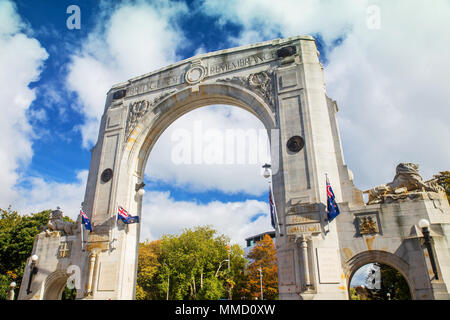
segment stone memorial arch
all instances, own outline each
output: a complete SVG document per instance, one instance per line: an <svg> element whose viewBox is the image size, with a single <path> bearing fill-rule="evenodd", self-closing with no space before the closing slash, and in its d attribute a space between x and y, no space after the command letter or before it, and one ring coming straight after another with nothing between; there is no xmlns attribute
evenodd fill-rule
<svg viewBox="0 0 450 320"><path fill-rule="evenodd" d="M121 205L134 215L141 215L142 198L139 194L149 153L163 131L180 116L196 108L213 104L225 104L244 108L259 118L266 128L270 138L273 175L274 201L278 212L277 245L280 299L348 299L349 278L361 264L379 261L391 265L404 274L416 299L447 298L450 278L449 261L450 211L441 189L419 190L416 197L411 198L407 190L403 192L406 196L385 201L392 190L372 194L374 204L365 205L362 192L354 187L351 173L345 165L336 118L337 104L326 95L323 70L314 38L307 36L298 36L199 55L116 85L108 92L97 143L93 149L83 208L92 221L93 232L84 234L85 246L81 246L81 228L53 227L37 236L33 252L40 258L27 264L19 299L59 298L62 288L54 288L66 277L78 278L77 299L134 299L135 295L140 223L122 225L116 230L117 206ZM439 279L430 277L431 268L417 223L420 218L430 219ZM326 189L325 172L330 180L342 213L329 224L326 220ZM52 288L53 293L45 292Z"/></svg>

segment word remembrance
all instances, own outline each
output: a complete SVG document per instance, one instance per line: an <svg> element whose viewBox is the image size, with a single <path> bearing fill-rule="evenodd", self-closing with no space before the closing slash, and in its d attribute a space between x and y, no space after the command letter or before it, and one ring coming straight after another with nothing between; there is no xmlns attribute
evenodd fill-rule
<svg viewBox="0 0 450 320"><path fill-rule="evenodd" d="M404 277L412 299L424 300L449 299L450 277L450 209L444 190L433 180L423 181L416 163L400 163L393 172L394 181L363 191L355 187L352 174L345 162L336 117L338 110L337 102L327 96L322 65L314 38L307 36L284 38L198 55L115 85L107 93L104 111L99 128L98 141L93 149L84 199L82 203L84 228L81 219L73 224L63 221L62 211L54 210L45 230L36 237L32 254L25 267L18 299L60 299L65 285L72 273L70 267L77 266L79 273L76 299L112 300L117 299L135 299L138 251L145 165L155 143L170 124L187 112L206 105L223 104L238 106L258 117L270 135L271 181L271 216L276 236L279 300L320 299L349 299L349 286L352 275L362 266L374 262L392 267ZM368 203L364 201L363 192L368 193ZM92 231L84 234L90 225ZM154 221L145 221L151 226Z"/></svg>

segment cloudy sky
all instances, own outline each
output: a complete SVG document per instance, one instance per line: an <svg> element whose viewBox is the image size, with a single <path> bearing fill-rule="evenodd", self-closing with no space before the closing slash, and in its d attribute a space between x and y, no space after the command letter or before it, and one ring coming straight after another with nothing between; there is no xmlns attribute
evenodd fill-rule
<svg viewBox="0 0 450 320"><path fill-rule="evenodd" d="M311 35L316 38L324 68L328 95L339 103L338 118L346 163L354 173L356 186L363 189L393 180L396 163L417 162L424 179L450 167L450 94L448 76L450 72L450 2L445 0L345 1L256 0L132 1L18 1L0 0L0 180L0 207L27 213L60 206L67 215L75 219L84 195L91 150L96 141L106 93L112 85L198 54L268 40L299 35ZM141 239L157 239L164 233L176 233L185 227L210 224L243 246L245 237L270 230L267 183L260 175L260 163L240 165L175 165L170 159L176 134L180 129L193 131L196 124L223 132L228 129L263 129L261 122L246 111L231 106L211 106L198 109L178 119L159 139L147 162ZM71 14L66 11L70 5L78 5L81 13L80 29L69 29L66 23Z"/></svg>

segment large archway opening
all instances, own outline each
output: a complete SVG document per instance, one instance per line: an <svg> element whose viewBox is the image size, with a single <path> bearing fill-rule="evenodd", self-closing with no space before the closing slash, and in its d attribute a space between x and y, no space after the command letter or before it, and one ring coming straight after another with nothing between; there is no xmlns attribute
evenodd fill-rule
<svg viewBox="0 0 450 320"><path fill-rule="evenodd" d="M376 262L363 265L356 270L351 277L349 283L349 296L350 300L411 300L412 297L409 286L404 276L395 268L383 263Z"/></svg>
<svg viewBox="0 0 450 320"><path fill-rule="evenodd" d="M244 109L231 105L209 105L191 111L181 116L164 130L154 145L147 159L144 173L145 193L142 199L140 243L137 294L137 298L145 299L160 298L175 299L180 297L176 276L157 271L168 269L168 265L161 265L157 258L160 247L159 240L166 235L178 236L187 228L208 227L229 238L227 243L232 246L237 245L243 250L246 245L245 239L272 230L268 199L269 187L268 180L262 176L262 165L270 162L270 151L267 131L264 125L256 116ZM229 298L230 279L223 273L237 266L234 260L239 260L238 251L233 247L229 252L225 251L212 258L198 274L186 275L195 279L190 285L187 296L182 297L189 299L192 295L192 291L209 286L211 291L198 296L205 299ZM144 258L146 271L152 265L157 267L149 273L152 284L145 288L141 285L144 270L141 266ZM146 290L161 290L159 294L146 294ZM231 279L235 286L238 279ZM223 295L218 295L216 291L221 291ZM246 271L242 267L241 275Z"/></svg>

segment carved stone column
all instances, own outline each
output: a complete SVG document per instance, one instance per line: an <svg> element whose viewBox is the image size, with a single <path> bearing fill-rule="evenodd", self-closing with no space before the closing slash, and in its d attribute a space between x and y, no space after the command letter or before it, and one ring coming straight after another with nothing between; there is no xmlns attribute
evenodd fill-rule
<svg viewBox="0 0 450 320"><path fill-rule="evenodd" d="M297 241L300 248L300 252L303 262L303 272L304 288L302 288L306 291L312 289L312 285L310 277L309 263L308 244L308 240L306 236L300 236Z"/></svg>
<svg viewBox="0 0 450 320"><path fill-rule="evenodd" d="M97 252L94 250L90 252L89 270L87 286L87 296L92 296L93 292L92 290L92 286L94 271L95 264L97 256Z"/></svg>

